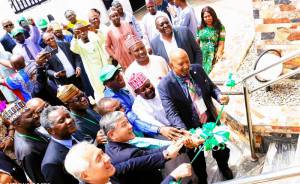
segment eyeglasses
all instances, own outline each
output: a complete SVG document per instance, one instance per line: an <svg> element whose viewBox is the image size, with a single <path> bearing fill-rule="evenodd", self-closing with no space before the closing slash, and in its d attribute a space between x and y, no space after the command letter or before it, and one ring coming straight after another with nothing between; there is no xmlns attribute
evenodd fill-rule
<svg viewBox="0 0 300 184"><path fill-rule="evenodd" d="M67 102L69 103L74 103L79 102L84 96L85 98L85 94L84 93L80 93L78 96L73 98L75 100L69 101Z"/></svg>
<svg viewBox="0 0 300 184"><path fill-rule="evenodd" d="M8 24L3 26L4 28L13 27L13 24Z"/></svg>

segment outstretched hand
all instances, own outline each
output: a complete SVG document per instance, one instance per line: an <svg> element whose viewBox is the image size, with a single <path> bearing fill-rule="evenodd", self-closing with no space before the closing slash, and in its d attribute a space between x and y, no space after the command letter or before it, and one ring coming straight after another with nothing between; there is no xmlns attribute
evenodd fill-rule
<svg viewBox="0 0 300 184"><path fill-rule="evenodd" d="M229 102L229 96L227 95L220 95L219 100L221 105L227 105Z"/></svg>
<svg viewBox="0 0 300 184"><path fill-rule="evenodd" d="M188 177L192 175L192 167L190 163L184 163L180 165L177 168L171 172L170 175L174 178L176 179L174 180L178 180L182 178Z"/></svg>
<svg viewBox="0 0 300 184"><path fill-rule="evenodd" d="M177 128L172 127L168 127L164 126L166 127L161 127L159 133L170 140L175 140L179 139L182 135L182 131L177 129Z"/></svg>

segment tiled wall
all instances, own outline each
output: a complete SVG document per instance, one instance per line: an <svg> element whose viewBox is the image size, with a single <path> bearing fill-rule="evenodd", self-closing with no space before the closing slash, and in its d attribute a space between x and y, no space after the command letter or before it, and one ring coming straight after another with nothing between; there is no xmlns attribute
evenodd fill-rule
<svg viewBox="0 0 300 184"><path fill-rule="evenodd" d="M295 50L300 49L300 0L253 0L253 15L255 20L256 36L256 44L258 53L268 49L276 49L281 51L283 55L287 53ZM291 67L300 66L300 57L289 62L287 62L285 66L289 68Z"/></svg>

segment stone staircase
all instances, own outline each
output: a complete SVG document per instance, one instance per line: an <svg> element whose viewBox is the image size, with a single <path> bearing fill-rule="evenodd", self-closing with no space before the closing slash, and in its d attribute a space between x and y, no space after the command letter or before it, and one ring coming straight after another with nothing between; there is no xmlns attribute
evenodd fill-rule
<svg viewBox="0 0 300 184"><path fill-rule="evenodd" d="M276 49L280 51L284 54L288 53L297 49L299 49L300 39L300 1L296 0L266 0L268 1L260 0L252 0L253 8L253 14L255 22L255 33L256 31L255 41L257 45L258 54L268 49ZM288 68L300 67L300 59L296 58L286 63L284 67Z"/></svg>

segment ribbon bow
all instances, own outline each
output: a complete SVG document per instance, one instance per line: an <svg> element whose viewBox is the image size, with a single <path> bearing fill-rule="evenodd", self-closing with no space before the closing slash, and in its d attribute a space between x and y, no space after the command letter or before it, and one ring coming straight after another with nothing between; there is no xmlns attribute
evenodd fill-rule
<svg viewBox="0 0 300 184"><path fill-rule="evenodd" d="M202 130L201 128L193 129L190 130L190 133L193 134L197 135L197 136L202 138L205 139L204 145L203 145L206 151L212 150L214 147L219 146L221 150L225 148L224 144L229 140L230 134L227 130L226 132L225 126L216 126L216 123L212 122L210 122L205 124L204 124Z"/></svg>

